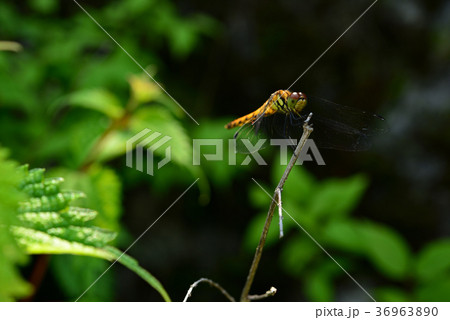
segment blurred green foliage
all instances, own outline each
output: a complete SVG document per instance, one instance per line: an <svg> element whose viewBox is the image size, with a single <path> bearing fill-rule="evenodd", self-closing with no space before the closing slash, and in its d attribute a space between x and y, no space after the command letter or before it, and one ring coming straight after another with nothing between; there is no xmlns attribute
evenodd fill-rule
<svg viewBox="0 0 450 320"><path fill-rule="evenodd" d="M17 267L18 265L22 265L28 260L23 249L18 246L9 228L10 226L18 223L16 212L20 201L24 199L25 195L17 189L21 176L17 169L17 164L8 159L8 154L5 149L0 148L0 247L0 284L0 301L13 301L16 299L24 297L31 293L32 287L23 280Z"/></svg>
<svg viewBox="0 0 450 320"><path fill-rule="evenodd" d="M102 30L80 10L61 15L67 8L58 1L27 1L35 14L22 16L20 5L6 2L0 3L0 19L3 35L8 35L8 39L23 40L21 51L0 53L0 82L2 86L0 97L0 133L2 144L10 149L17 160L44 166L51 166L50 175L55 177L64 176L70 189L85 191L87 197L78 200L77 204L91 208L99 212L94 225L121 233L119 240L128 237L120 222L122 211L122 184L116 172L105 163L125 154L126 140L147 127L171 136L172 165L186 167L185 176L203 176L200 168L191 166L190 139L180 121L185 115L171 99L162 94L161 88L145 76L135 76L142 70L109 39ZM117 38L138 61L147 61L146 71L154 76L155 71L151 65L160 61L155 53L167 46L175 59L185 59L196 47L202 37L213 35L218 25L207 16L199 15L183 18L178 15L172 3L163 0L147 1L134 0L116 3L100 9L89 8L89 12ZM59 256L52 259L51 266L61 286L69 299L74 299L86 289L109 264L102 261L73 256ZM89 300L113 300L113 276L111 271L102 281L104 285L92 287L83 298ZM18 280L16 292L6 293L3 300L10 300L14 295L23 296L27 287ZM204 178L199 185L207 200L208 186ZM136 20L136 14L143 12L152 13ZM16 260L11 257L11 262L22 260L18 250ZM145 52L139 49L142 45L152 49ZM4 42L3 51L13 47ZM17 28L17 21L21 21L22 28ZM49 250L28 250L35 253ZM164 156L159 149L154 154ZM129 28L118 28L127 24Z"/></svg>

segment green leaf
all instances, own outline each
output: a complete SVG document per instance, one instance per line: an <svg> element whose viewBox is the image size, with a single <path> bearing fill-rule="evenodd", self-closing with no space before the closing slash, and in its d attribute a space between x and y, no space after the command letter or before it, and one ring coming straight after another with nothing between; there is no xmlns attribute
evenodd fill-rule
<svg viewBox="0 0 450 320"><path fill-rule="evenodd" d="M251 203L256 207L262 209L268 209L271 202L271 197L264 191L269 191L268 187L263 184L262 185L263 189L259 186L255 184L253 184L250 189L249 192L249 198Z"/></svg>
<svg viewBox="0 0 450 320"><path fill-rule="evenodd" d="M317 183L315 179L307 170L300 166L294 166L287 180L283 189L283 198L293 198L298 203L303 205L309 202L311 197L315 191ZM280 165L274 165L272 173L272 180L275 186L277 185L283 174L286 169L286 166Z"/></svg>
<svg viewBox="0 0 450 320"><path fill-rule="evenodd" d="M128 81L129 81L131 89L131 93L134 100L138 105L148 103L156 100L160 96L162 92L160 87L145 74L138 76L134 75L130 77Z"/></svg>
<svg viewBox="0 0 450 320"><path fill-rule="evenodd" d="M127 140L131 138L130 133L125 131L119 130L114 130L108 134L107 138L103 142L101 151L95 160L100 163L104 163L123 155L126 153L126 146Z"/></svg>
<svg viewBox="0 0 450 320"><path fill-rule="evenodd" d="M94 219L97 214L95 211L88 209L82 208L70 207L65 211L60 213L54 212L28 212L22 213L18 215L19 220L21 220L23 226L27 227L31 227L38 230L46 230L52 228L60 227L77 226L84 225L88 221Z"/></svg>
<svg viewBox="0 0 450 320"><path fill-rule="evenodd" d="M36 212L57 211L61 210L67 207L67 206L70 201L85 197L84 193L80 192L68 191L64 191L59 193L46 196L46 195L39 197L30 198L28 201L21 202L19 208L19 213L30 212Z"/></svg>
<svg viewBox="0 0 450 320"><path fill-rule="evenodd" d="M61 178L53 178L49 179L45 179L43 182L33 183L27 184L23 189L23 191L33 197L40 197L46 195L53 195L58 194L60 190L59 186L64 180Z"/></svg>
<svg viewBox="0 0 450 320"><path fill-rule="evenodd" d="M296 276L301 276L303 273L306 267L316 256L322 254L318 246L308 238L303 236L297 235L295 237L290 239L285 246L284 246L280 256L280 261L283 268L289 273Z"/></svg>
<svg viewBox="0 0 450 320"><path fill-rule="evenodd" d="M59 163L71 168L78 168L85 163L87 157L91 156L92 149L96 144L98 140L109 126L111 121L103 114L97 112L77 109L73 110L68 110L67 114L60 120L58 125L45 136L40 139L46 142L38 146L40 147L36 149L37 157L44 162L51 158L53 162Z"/></svg>
<svg viewBox="0 0 450 320"><path fill-rule="evenodd" d="M138 109L130 120L130 128L133 134L128 137L130 138L146 129L150 129L149 134L160 134L156 139L148 143L144 148L151 151L156 155L166 159L169 146L170 147L171 161L172 162L187 169L192 174L194 178L200 178L198 182L199 187L202 193L201 197L205 198L209 198L209 186L204 174L200 166L194 166L193 161L192 140L187 134L180 122L173 117L171 113L164 108L158 107L148 107ZM164 141L161 139L169 139L160 146L156 147L158 143ZM136 141L136 144L141 142L149 135L145 135L142 139ZM163 166L160 170L164 170Z"/></svg>
<svg viewBox="0 0 450 320"><path fill-rule="evenodd" d="M356 176L344 179L329 179L321 183L319 187L316 189L311 198L310 209L311 214L320 217L328 216L330 218L335 218L349 215L353 209L359 202L363 193L367 187L367 179L361 175L356 175Z"/></svg>
<svg viewBox="0 0 450 320"><path fill-rule="evenodd" d="M416 273L418 280L422 282L426 282L432 280L436 278L440 278L446 275L450 275L450 240L440 240L432 243L423 249L418 255L416 266Z"/></svg>
<svg viewBox="0 0 450 320"><path fill-rule="evenodd" d="M333 301L335 292L333 282L334 277L342 271L333 261L326 261L318 266L310 269L309 272L305 273L305 284L304 289L307 296L311 301Z"/></svg>
<svg viewBox="0 0 450 320"><path fill-rule="evenodd" d="M115 171L105 167L97 166L91 166L88 172L89 178L91 183L91 187L89 197L90 200L87 206L102 213L98 214L97 224L98 226L114 230L119 230L120 226L120 219L122 215L122 187L121 182Z"/></svg>
<svg viewBox="0 0 450 320"><path fill-rule="evenodd" d="M109 253L101 248L98 248L91 245L64 239L56 235L54 236L42 231L18 226L13 226L11 229L17 240L29 254L72 254L88 256L112 260L113 258Z"/></svg>
<svg viewBox="0 0 450 320"><path fill-rule="evenodd" d="M147 146L157 155L165 156L166 146L171 146L172 160L177 164L188 167L192 167L192 149L191 140L182 126L165 108L156 107L138 108L130 122L130 127L134 135L145 129L150 129L152 134L156 132L161 134L161 137L167 137L171 139L160 148L151 148L158 140L155 141Z"/></svg>
<svg viewBox="0 0 450 320"><path fill-rule="evenodd" d="M58 7L58 1L54 0L32 0L28 2L32 8L38 12L45 14L48 14L54 12Z"/></svg>
<svg viewBox="0 0 450 320"><path fill-rule="evenodd" d="M98 212L96 216L95 225L115 231L120 231L120 220L122 213L121 197L122 195L122 187L121 182L114 171L106 167L95 164L90 166L87 172L83 172L61 168L53 169L49 174L53 176L62 176L67 180L66 185L71 189L78 190L82 189L87 196L76 201L76 205L84 207L88 207Z"/></svg>
<svg viewBox="0 0 450 320"><path fill-rule="evenodd" d="M376 300L379 302L410 302L413 300L411 296L405 291L398 288L392 287L378 287L375 292L376 296Z"/></svg>
<svg viewBox="0 0 450 320"><path fill-rule="evenodd" d="M102 302L114 300L116 291L114 290L115 268L110 268L105 274L104 271L112 264L108 261L98 259L94 259L85 256L65 255L58 255L52 257L50 262L51 270L59 285L63 290L66 295L68 301L74 301L80 298L78 301L97 301ZM102 275L101 279L98 275ZM96 284L91 286L94 282ZM90 289L86 291L87 287ZM80 297L83 292L84 294Z"/></svg>
<svg viewBox="0 0 450 320"><path fill-rule="evenodd" d="M430 281L420 285L415 291L416 300L424 302L449 302L450 282L450 277L448 274L447 276L441 277L436 278Z"/></svg>
<svg viewBox="0 0 450 320"><path fill-rule="evenodd" d="M118 249L111 247L107 247L106 249L117 258L120 263L136 273L138 275L159 292L166 302L171 301L167 293L159 281L151 274L146 270L139 266L138 261L129 256L120 252Z"/></svg>
<svg viewBox="0 0 450 320"><path fill-rule="evenodd" d="M131 258L123 254L119 250L106 245L115 238L115 233L110 231L89 225L88 222L95 217L95 211L67 206L70 202L79 198L82 193L61 191L55 194L55 188L48 189L45 185L56 185L59 191L59 179L44 179L43 170L32 170L26 177L21 185L22 189L27 191L34 198L20 203L19 217L21 222L10 226L11 231L20 245L30 254L68 254L95 257L105 259L109 261L114 261L120 258L119 262L130 268L157 290L166 301L170 300L166 292L159 282L149 273L143 269ZM106 178L101 178L102 173L109 172L100 170L95 173L96 181L103 181L100 185L111 182L111 175L106 174ZM52 194L47 195L46 190ZM37 193L42 196L36 197ZM89 267L90 263L84 266Z"/></svg>
<svg viewBox="0 0 450 320"><path fill-rule="evenodd" d="M363 245L360 240L361 240L361 236L358 230L360 224L350 220L332 220L327 224L323 226L322 234L323 240L331 246L337 248L354 252L361 253L365 247Z"/></svg>
<svg viewBox="0 0 450 320"><path fill-rule="evenodd" d="M10 230L10 226L15 224L20 223L16 217L16 212L19 202L26 196L16 188L22 177L17 168L17 164L7 159L8 155L5 149L0 148L0 285L0 301L11 301L28 295L33 291L31 287L21 276L17 266L25 264L28 260L23 250L16 242Z"/></svg>
<svg viewBox="0 0 450 320"><path fill-rule="evenodd" d="M170 301L170 297L157 279L153 277L150 273L138 265L134 259L127 255L123 254L117 249L107 246L100 248L72 241L65 240L57 236L52 236L46 233L28 228L18 227L13 227L12 230L19 242L26 250L30 254L71 254L94 257L104 259L113 262L117 260L122 264L137 274L161 294L165 301Z"/></svg>
<svg viewBox="0 0 450 320"><path fill-rule="evenodd" d="M53 109L59 109L61 106L69 104L72 107L77 107L89 109L97 111L106 115L112 119L118 119L123 116L124 112L125 112L118 98L110 92L103 89L87 89L85 90L77 91L59 100Z"/></svg>
<svg viewBox="0 0 450 320"><path fill-rule="evenodd" d="M393 230L381 225L369 222L361 223L357 231L360 235L360 242L364 249L365 254L379 270L385 274L385 275L394 279L403 279L407 276L411 266L411 253L407 244L403 238Z"/></svg>
<svg viewBox="0 0 450 320"><path fill-rule="evenodd" d="M323 231L324 240L331 246L364 255L382 272L387 276L396 279L402 279L407 276L410 268L411 260L411 252L404 239L394 231L384 226L370 222L347 221L333 221L326 225Z"/></svg>

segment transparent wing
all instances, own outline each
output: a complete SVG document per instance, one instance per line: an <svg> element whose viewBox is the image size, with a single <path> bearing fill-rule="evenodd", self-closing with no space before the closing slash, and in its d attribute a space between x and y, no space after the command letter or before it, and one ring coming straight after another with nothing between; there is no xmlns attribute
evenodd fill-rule
<svg viewBox="0 0 450 320"><path fill-rule="evenodd" d="M248 122L239 128L236 132L234 136L236 143L236 151L239 153L248 154L267 147L269 143L268 139L270 138L262 127L265 117L265 110L256 116L256 120Z"/></svg>
<svg viewBox="0 0 450 320"><path fill-rule="evenodd" d="M298 135L298 127L303 125L304 118L311 112L313 113L311 122L313 125L314 130L310 138L313 139L318 147L349 151L367 150L370 147L373 136L389 131L383 118L375 114L361 110L337 104L320 98L310 97L307 105L302 112L302 121L294 120L289 130L290 134ZM302 131L300 127L300 136Z"/></svg>

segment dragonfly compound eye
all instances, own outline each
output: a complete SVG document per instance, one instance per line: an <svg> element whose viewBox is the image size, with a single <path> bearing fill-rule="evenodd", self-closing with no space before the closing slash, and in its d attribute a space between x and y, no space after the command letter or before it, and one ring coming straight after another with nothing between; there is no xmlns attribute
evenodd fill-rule
<svg viewBox="0 0 450 320"><path fill-rule="evenodd" d="M296 92L292 92L290 96L290 98L294 100L298 100L300 98L300 94Z"/></svg>
<svg viewBox="0 0 450 320"><path fill-rule="evenodd" d="M293 92L292 94L291 92L290 98L295 100L299 100L303 101L306 100L306 95L300 92Z"/></svg>

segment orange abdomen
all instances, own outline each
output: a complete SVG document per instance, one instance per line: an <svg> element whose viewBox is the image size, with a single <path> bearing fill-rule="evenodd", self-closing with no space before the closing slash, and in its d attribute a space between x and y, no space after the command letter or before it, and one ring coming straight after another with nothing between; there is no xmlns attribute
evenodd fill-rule
<svg viewBox="0 0 450 320"><path fill-rule="evenodd" d="M253 112L246 115L237 119L232 121L225 126L226 129L230 129L236 127L241 126L247 123L256 119L260 113L264 112L264 116L269 116L277 112L277 107L275 106L276 102L280 99L286 100L291 93L290 91L286 90L278 90L273 93L269 99L259 108Z"/></svg>
<svg viewBox="0 0 450 320"><path fill-rule="evenodd" d="M264 110L265 106L264 104L263 106L259 108L253 112L234 120L227 124L225 126L226 129L230 129L241 126L248 122L255 120L258 115L259 114Z"/></svg>

